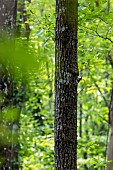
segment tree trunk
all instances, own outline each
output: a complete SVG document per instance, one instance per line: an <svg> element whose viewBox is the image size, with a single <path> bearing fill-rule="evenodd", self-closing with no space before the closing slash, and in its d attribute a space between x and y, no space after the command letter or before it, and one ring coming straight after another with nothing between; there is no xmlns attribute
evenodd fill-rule
<svg viewBox="0 0 113 170"><path fill-rule="evenodd" d="M106 170L113 170L113 88L112 86L111 99L110 108L109 112L109 116L110 130L110 137L108 147L108 152L107 159L109 162L107 164Z"/></svg>
<svg viewBox="0 0 113 170"><path fill-rule="evenodd" d="M77 144L77 92L78 76L77 53L77 0L56 0L56 54L55 65L56 63L55 70L55 120L54 124L55 140L55 170L77 170L76 158L77 150L76 152Z"/></svg>
<svg viewBox="0 0 113 170"><path fill-rule="evenodd" d="M17 22L17 32L16 32L19 37L21 36L26 37L27 40L29 40L30 33L31 29L30 31L30 26L28 21L29 19L29 15L27 13L25 2L28 2L30 5L31 1L32 0L20 0L18 3L19 18L19 20ZM21 28L22 24L24 24L24 29Z"/></svg>
<svg viewBox="0 0 113 170"><path fill-rule="evenodd" d="M7 57L8 64L4 63L1 59L6 60L3 58L5 57L0 55L0 66L1 64L0 71L0 100L1 98L4 99L0 101L0 127L0 169L7 170L18 170L18 152L17 141L18 135L17 131L16 131L18 127L13 117L12 118L13 113L19 115L16 117L16 121L18 122L18 118L17 117L20 115L13 110L15 110L13 104L13 90L14 92L13 75L11 74L12 64L10 60L9 62ZM0 38L4 41L0 41L0 47L3 46L5 46L4 37L4 35L10 43L10 39L13 34L14 36L14 32L16 24L16 18L17 4L17 0L0 0ZM10 119L3 117L6 115L5 114L10 117Z"/></svg>
<svg viewBox="0 0 113 170"><path fill-rule="evenodd" d="M110 161L107 163L106 170L113 170L113 86L112 84L111 98L109 112L109 117L110 131L110 136L108 146L107 161ZM107 59L109 60L109 61L112 68L113 70L113 60L111 54L110 56L110 52Z"/></svg>
<svg viewBox="0 0 113 170"><path fill-rule="evenodd" d="M82 103L80 103L80 123L79 127L80 125L79 130L79 136L82 137L82 116L83 114Z"/></svg>
<svg viewBox="0 0 113 170"><path fill-rule="evenodd" d="M14 30L16 24L16 20L17 6L17 0L0 0L0 9L1 7L0 12L0 29L5 30L3 31L10 29L8 30L12 29Z"/></svg>

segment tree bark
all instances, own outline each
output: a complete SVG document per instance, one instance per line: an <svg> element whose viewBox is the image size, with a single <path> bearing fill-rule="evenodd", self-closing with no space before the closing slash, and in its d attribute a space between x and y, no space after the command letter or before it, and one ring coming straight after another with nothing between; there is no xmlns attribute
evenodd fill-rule
<svg viewBox="0 0 113 170"><path fill-rule="evenodd" d="M78 73L77 56L77 4L77 0L56 0L56 54L55 65L56 63L55 70L55 120L54 124L55 140L55 170L77 170L76 156L77 152L76 150L77 146L77 91L78 77L79 71Z"/></svg>
<svg viewBox="0 0 113 170"><path fill-rule="evenodd" d="M0 29L5 30L9 29L13 29L13 31L16 25L16 21L17 7L17 0L0 0Z"/></svg>

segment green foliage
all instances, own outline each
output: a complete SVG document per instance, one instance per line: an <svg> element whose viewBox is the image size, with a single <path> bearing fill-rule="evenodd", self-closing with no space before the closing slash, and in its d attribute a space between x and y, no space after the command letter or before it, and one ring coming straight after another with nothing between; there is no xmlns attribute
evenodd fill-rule
<svg viewBox="0 0 113 170"><path fill-rule="evenodd" d="M50 170L48 169L53 169L53 163L54 165L53 158L53 133L49 134L46 133L47 132L47 125L46 127L42 127L38 126L34 120L32 119L30 114L29 116L24 114L24 115L21 116L23 117L21 120L20 139L20 148L21 146L20 155L20 161L22 164L22 169L27 170L27 169L31 169L35 170L36 168L41 170L45 169ZM42 136L42 131L45 132L45 134L47 135ZM24 121L25 123L22 122Z"/></svg>
<svg viewBox="0 0 113 170"><path fill-rule="evenodd" d="M8 108L4 110L1 114L2 119L6 122L13 122L18 121L19 117L19 110L18 110L15 108Z"/></svg>
<svg viewBox="0 0 113 170"><path fill-rule="evenodd" d="M10 81L11 85L13 84L13 91L9 93L13 94L12 102L7 104L16 105L11 107L5 106L5 110L2 112L3 116L6 126L1 124L0 128L1 132L0 138L2 138L2 143L7 144L7 137L9 141L9 145L13 143L16 147L18 140L18 135L17 130L13 132L13 129L11 125L11 130L9 130L9 123L15 125L20 120L19 127L20 125L19 134L19 162L20 168L27 170L28 169L34 170L37 169L48 169L54 169L53 136L53 92L54 56L54 23L55 19L54 14L54 2L50 5L48 0L45 4L45 1L39 2L37 7L37 1L32 1L32 3L28 5L27 1L25 5L28 14L30 14L28 20L25 24L21 22L21 36L14 39L10 40L5 37L2 41L0 45L0 57L2 65L4 68L1 72L6 75L5 81ZM24 36L25 26L27 22L31 29L31 33L28 42ZM2 100L0 104L4 104L7 98L7 94L1 93L0 96ZM3 130L4 136L1 134ZM47 10L43 12L44 8ZM40 9L39 6L43 6Z"/></svg>
<svg viewBox="0 0 113 170"><path fill-rule="evenodd" d="M109 54L112 55L112 24L111 20L112 16L112 9L113 7L111 3L109 10L108 7L107 1L101 0L103 1L98 1L99 3L97 6L96 1L87 1L85 2L81 0L79 3L79 16L78 23L79 21L78 37L79 41L78 52L79 59L78 57L80 73L83 77L81 82L80 82L78 91L79 95L78 102L78 130L79 134L78 143L78 169L86 169L90 170L96 169L101 170L105 169L106 161L107 148L109 127L108 124L108 116L109 110L110 96L112 85L112 69L108 58Z"/></svg>
<svg viewBox="0 0 113 170"><path fill-rule="evenodd" d="M29 16L27 23L28 23L31 29L29 40L29 43L22 37L18 38L17 44L22 42L22 48L18 50L21 50L24 45L25 52L27 48L27 50L32 59L34 57L36 61L34 64L32 60L28 60L28 67L30 63L30 67L27 68L28 72L27 77L29 77L26 86L24 108L21 114L20 121L20 131L19 140L20 146L19 157L20 165L23 170L31 169L32 170L38 169L43 170L43 169L50 170L54 169L54 155L53 151L54 147L53 140L53 97L54 61L54 27L55 23L54 8L54 1L50 2L48 1L38 1L34 0L29 5L27 1L25 5L27 12ZM26 56L23 51L21 58L17 58L17 62L23 63L23 68L26 67L26 58L24 61L22 56ZM31 65L33 64L33 68ZM19 95L18 97L22 94Z"/></svg>
<svg viewBox="0 0 113 170"><path fill-rule="evenodd" d="M78 169L82 170L86 169L92 170L94 169L103 170L106 164L106 150L108 131L108 114L109 110L108 106L110 101L110 93L112 82L112 70L109 62L107 58L109 52L112 53L112 24L111 20L112 16L112 4L109 11L105 0L100 1L99 8L94 0L88 1L79 0L78 10L79 8L79 13L78 24L79 22L78 37L79 41L78 48L78 58L80 74L81 74L83 78L79 85L78 92L79 96L78 101ZM39 1L34 0L29 5L26 1L26 9L29 16L27 22L30 26L31 29L29 41L27 44L30 48L36 54L38 62L37 68L34 74L30 74L30 80L27 85L27 89L25 107L25 114L21 114L20 143L20 162L24 170L31 169L53 169L54 160L53 159L53 100L51 96L51 92L53 89L54 56L54 45L55 9L54 0L50 4L49 0ZM38 118L38 119L34 121L33 114ZM23 36L20 40L23 41ZM80 114L82 111L82 118Z"/></svg>

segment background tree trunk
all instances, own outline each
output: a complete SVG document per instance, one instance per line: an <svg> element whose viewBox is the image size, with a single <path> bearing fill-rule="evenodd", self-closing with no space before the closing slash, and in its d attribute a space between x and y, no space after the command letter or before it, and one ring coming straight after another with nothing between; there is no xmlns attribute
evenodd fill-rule
<svg viewBox="0 0 113 170"><path fill-rule="evenodd" d="M107 164L106 170L113 170L113 86L112 84L111 97L110 105L109 112L109 117L110 131L110 136L108 146L107 160L109 161ZM110 54L108 55L108 59L111 65L111 66L113 70L113 60Z"/></svg>
<svg viewBox="0 0 113 170"><path fill-rule="evenodd" d="M110 107L109 116L110 130L110 137L108 146L108 150L107 159L109 162L107 164L106 170L113 170L113 88L112 86L111 99Z"/></svg>
<svg viewBox="0 0 113 170"><path fill-rule="evenodd" d="M55 86L55 121L54 125L55 137L55 170L75 170L77 169L76 158L77 136L77 84L78 76L77 53L77 0L56 0L56 55Z"/></svg>
<svg viewBox="0 0 113 170"><path fill-rule="evenodd" d="M0 107L1 111L0 116L0 131L2 131L0 134L0 169L9 170L17 170L19 169L18 164L18 147L16 142L18 137L17 132L17 130L15 134L15 129L16 131L18 126L17 126L14 121L11 121L7 120L7 116L4 120L4 116L5 112L7 115L7 111L9 111L9 114L13 114L14 109L13 102L14 83L13 76L11 73L11 69L13 68L11 61L10 60L9 62L7 57L8 64L2 61L2 58L5 62L4 56L1 56L0 54L0 66L1 64L0 71L0 97L4 96L4 100L2 101L0 101ZM0 47L6 45L4 41L9 40L10 43L10 39L14 33L16 25L17 2L17 0L0 0L0 39L2 40L0 43ZM15 139L13 138L16 137Z"/></svg>
<svg viewBox="0 0 113 170"><path fill-rule="evenodd" d="M26 37L27 40L29 40L30 32L30 30L31 32L30 27L28 19L29 21L29 15L27 13L25 2L28 2L30 5L31 1L32 0L20 0L18 3L18 9L17 9L19 13L19 18L17 22L17 28L16 26L17 32L16 30L17 36L22 37L20 36ZM22 24L24 24L24 28L23 29L21 28ZM27 5L28 7L28 4Z"/></svg>
<svg viewBox="0 0 113 170"><path fill-rule="evenodd" d="M0 29L4 30L4 31L8 29L13 29L13 31L16 25L16 21L17 7L17 0L7 0L9 1L5 0L0 0L0 9L1 7L0 12Z"/></svg>

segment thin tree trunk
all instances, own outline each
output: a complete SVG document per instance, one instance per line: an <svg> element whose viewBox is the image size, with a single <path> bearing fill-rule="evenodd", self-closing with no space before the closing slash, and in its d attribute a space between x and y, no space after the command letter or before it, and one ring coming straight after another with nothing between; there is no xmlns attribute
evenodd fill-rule
<svg viewBox="0 0 113 170"><path fill-rule="evenodd" d="M88 123L89 115L86 115L85 120L85 135L87 140L85 141L89 141L89 135L88 137L89 133L88 128ZM84 153L83 151L83 156L86 161L88 158L88 154L86 150ZM87 164L84 164L84 170L88 170Z"/></svg>
<svg viewBox="0 0 113 170"><path fill-rule="evenodd" d="M77 90L78 76L77 53L77 0L56 0L56 51L55 82L55 120L54 124L55 140L55 170L77 170L76 156L77 150L76 152L77 144Z"/></svg>
<svg viewBox="0 0 113 170"><path fill-rule="evenodd" d="M80 103L80 123L79 134L81 138L82 136L82 121L83 109L82 111L83 107L82 109L82 103Z"/></svg>
<svg viewBox="0 0 113 170"><path fill-rule="evenodd" d="M110 136L108 146L107 160L110 162L107 163L106 170L113 170L113 86L112 84L111 98L109 112L109 117L110 131ZM109 51L108 58L106 59L108 59L111 65L111 66L113 70L113 60L111 55Z"/></svg>
<svg viewBox="0 0 113 170"><path fill-rule="evenodd" d="M109 162L107 164L106 170L113 170L113 87L112 89L111 96L111 100L110 107L109 116L110 130L110 137L108 147L108 152L107 159Z"/></svg>

